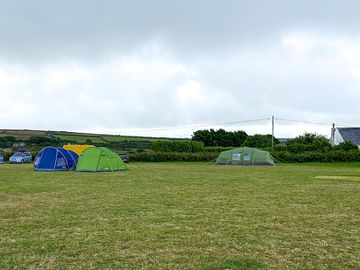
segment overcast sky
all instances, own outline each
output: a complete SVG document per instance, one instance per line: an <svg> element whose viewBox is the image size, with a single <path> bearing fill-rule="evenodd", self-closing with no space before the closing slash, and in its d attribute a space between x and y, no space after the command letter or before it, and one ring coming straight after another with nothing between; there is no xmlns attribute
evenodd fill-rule
<svg viewBox="0 0 360 270"><path fill-rule="evenodd" d="M250 133L271 133L270 120L230 125L224 123L267 118L273 115L279 118L313 122L358 125L360 112L360 1L356 0L181 0L176 1L166 0L60 0L0 0L0 128L8 128L83 131L136 135L190 137L193 131L202 128L242 129ZM330 126L276 120L276 137L289 137L301 134L306 131L330 135Z"/></svg>

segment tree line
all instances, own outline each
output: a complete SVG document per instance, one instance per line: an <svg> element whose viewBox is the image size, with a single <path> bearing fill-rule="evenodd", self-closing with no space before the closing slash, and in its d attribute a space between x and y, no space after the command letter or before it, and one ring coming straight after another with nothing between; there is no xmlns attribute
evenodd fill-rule
<svg viewBox="0 0 360 270"><path fill-rule="evenodd" d="M216 130L212 129L206 130L199 130L194 132L192 136L192 140L195 141L202 142L205 147L213 146L230 147L236 147L245 146L258 148L262 148L271 147L272 141L272 135L269 134L265 135L257 134L253 135L249 135L244 131L241 130L237 131L228 131L221 129ZM275 144L279 143L275 138Z"/></svg>

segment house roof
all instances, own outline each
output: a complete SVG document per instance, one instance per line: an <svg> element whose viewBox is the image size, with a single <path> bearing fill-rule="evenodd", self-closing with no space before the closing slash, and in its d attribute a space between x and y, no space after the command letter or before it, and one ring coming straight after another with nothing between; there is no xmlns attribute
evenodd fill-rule
<svg viewBox="0 0 360 270"><path fill-rule="evenodd" d="M349 141L357 145L360 145L360 127L355 127L357 128L338 128L338 130L344 140L345 141Z"/></svg>

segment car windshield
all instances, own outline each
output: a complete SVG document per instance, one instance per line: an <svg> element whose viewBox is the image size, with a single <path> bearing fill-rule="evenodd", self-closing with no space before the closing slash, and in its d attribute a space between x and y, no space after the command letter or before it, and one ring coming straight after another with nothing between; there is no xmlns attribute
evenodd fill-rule
<svg viewBox="0 0 360 270"><path fill-rule="evenodd" d="M19 153L21 152L17 153L16 153L13 155L14 157L23 156L23 153Z"/></svg>

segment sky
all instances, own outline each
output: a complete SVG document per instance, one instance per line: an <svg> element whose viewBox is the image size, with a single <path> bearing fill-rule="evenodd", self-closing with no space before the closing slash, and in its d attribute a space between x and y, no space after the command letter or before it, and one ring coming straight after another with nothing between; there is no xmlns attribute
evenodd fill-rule
<svg viewBox="0 0 360 270"><path fill-rule="evenodd" d="M294 137L309 131L329 136L332 122L338 125L360 126L360 74L360 1L356 0L211 0L131 0L51 0L0 0L0 128L55 130L153 136L188 137L197 129L218 128L229 130L244 130L249 134L271 134L271 115L275 116L275 137ZM280 119L319 123L313 124L281 120Z"/></svg>

